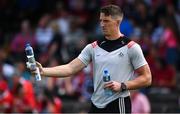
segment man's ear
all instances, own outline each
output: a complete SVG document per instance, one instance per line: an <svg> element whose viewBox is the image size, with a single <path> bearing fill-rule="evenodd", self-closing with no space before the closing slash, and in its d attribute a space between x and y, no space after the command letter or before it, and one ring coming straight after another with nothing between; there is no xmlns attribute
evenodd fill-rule
<svg viewBox="0 0 180 114"><path fill-rule="evenodd" d="M118 26L119 26L121 21L119 20L116 21L117 25Z"/></svg>

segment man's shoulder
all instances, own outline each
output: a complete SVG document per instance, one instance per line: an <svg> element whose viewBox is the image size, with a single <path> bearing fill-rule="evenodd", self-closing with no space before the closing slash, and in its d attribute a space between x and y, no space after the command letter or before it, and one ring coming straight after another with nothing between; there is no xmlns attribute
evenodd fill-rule
<svg viewBox="0 0 180 114"><path fill-rule="evenodd" d="M134 46L136 44L138 44L134 41L130 41L127 45L128 48L130 48Z"/></svg>
<svg viewBox="0 0 180 114"><path fill-rule="evenodd" d="M97 41L93 41L91 44L91 45L94 49L98 44L98 41L96 40Z"/></svg>

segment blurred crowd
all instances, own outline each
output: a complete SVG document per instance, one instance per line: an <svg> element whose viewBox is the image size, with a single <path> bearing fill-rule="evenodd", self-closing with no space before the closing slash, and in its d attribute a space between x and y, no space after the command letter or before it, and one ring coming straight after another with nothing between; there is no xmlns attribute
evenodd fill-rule
<svg viewBox="0 0 180 114"><path fill-rule="evenodd" d="M176 77L180 67L180 49L179 45L180 41L180 0L0 0L0 112L63 112L63 103L67 100L73 99L77 102L85 103L90 101L90 98L93 91L92 72L92 66L90 65L81 72L70 78L61 79L59 78L42 78L42 81L36 82L26 67L25 63L27 61L24 50L26 43L30 43L34 50L36 60L40 62L44 67L60 65L67 63L76 57L87 44L99 39L103 38L99 24L99 11L100 7L109 4L115 4L120 6L124 12L124 18L120 27L121 32L129 38L135 41L141 45L144 54L150 66L152 72L153 80L152 86L148 88L140 90L141 94L156 93L170 93L176 89ZM150 112L150 108L146 109ZM137 99L135 103L138 103ZM82 108L80 111L84 111Z"/></svg>

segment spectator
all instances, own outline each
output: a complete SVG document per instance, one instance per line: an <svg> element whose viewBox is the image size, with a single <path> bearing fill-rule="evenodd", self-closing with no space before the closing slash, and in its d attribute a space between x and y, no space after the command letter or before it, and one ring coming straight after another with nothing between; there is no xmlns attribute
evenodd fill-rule
<svg viewBox="0 0 180 114"><path fill-rule="evenodd" d="M175 87L175 70L173 66L166 63L168 62L164 59L161 58L156 60L155 68L152 72L153 76L153 83L154 87L155 87L167 88L171 89ZM159 92L160 92L160 88L159 88Z"/></svg>
<svg viewBox="0 0 180 114"><path fill-rule="evenodd" d="M7 82L4 80L0 80L0 112L3 113L11 113L12 112L13 100L13 96L10 92L8 88Z"/></svg>
<svg viewBox="0 0 180 114"><path fill-rule="evenodd" d="M165 21L166 23L165 18L164 16L159 16L158 19L158 25L159 23L158 27L154 28L154 30L152 34L152 39L151 39L153 44L156 46L159 44L160 40L160 39L162 36L164 32L165 26Z"/></svg>
<svg viewBox="0 0 180 114"><path fill-rule="evenodd" d="M20 60L15 62L16 68L16 72L18 72L18 74L22 76L25 80L30 80L31 76L31 75L26 69L26 65L25 67L24 61Z"/></svg>
<svg viewBox="0 0 180 114"><path fill-rule="evenodd" d="M132 33L134 28L131 22L128 18L124 18L122 21L120 28L120 29L125 36L130 37Z"/></svg>
<svg viewBox="0 0 180 114"><path fill-rule="evenodd" d="M14 74L13 79L13 85L12 92L15 97L14 100L15 100L14 103L15 103L13 107L14 107L13 113L14 112L22 112L20 113L29 112L34 112L36 109L36 103L34 94L34 90L31 82L27 80L24 80L22 77L21 78L19 74Z"/></svg>
<svg viewBox="0 0 180 114"><path fill-rule="evenodd" d="M132 114L142 114L140 113L146 114L150 114L151 110L151 108L150 103L148 99L145 95L141 93L136 90L132 91L131 92L132 106Z"/></svg>
<svg viewBox="0 0 180 114"><path fill-rule="evenodd" d="M38 46L40 50L40 52L44 52L48 50L47 49L49 45L50 41L51 42L53 34L52 29L49 25L50 20L51 18L49 17L52 17L48 14L44 15L43 15L40 20L38 24L39 24L36 30L36 38Z"/></svg>
<svg viewBox="0 0 180 114"><path fill-rule="evenodd" d="M50 57L53 57L58 58L59 63L63 63L62 51L64 43L63 41L64 41L62 34L60 32L59 27L56 22L53 22L52 24L53 36L52 40L49 45L49 53Z"/></svg>
<svg viewBox="0 0 180 114"><path fill-rule="evenodd" d="M61 113L62 111L62 102L58 97L54 96L50 90L46 89L44 89L43 94L44 94L43 98L42 102L43 100L42 104L43 102L42 112L45 113Z"/></svg>
<svg viewBox="0 0 180 114"><path fill-rule="evenodd" d="M26 98L25 100L25 92L24 94L22 84L19 83L16 87L15 90L14 97L13 112L14 112L18 113L16 112L23 113L32 113L32 110L30 105L27 100Z"/></svg>
<svg viewBox="0 0 180 114"><path fill-rule="evenodd" d="M83 71L85 73L84 77L85 75L85 78L83 82L81 93L82 93L81 96L80 101L86 101L84 102L90 101L91 95L92 97L93 89L93 79L92 75L93 77L92 69L92 65L88 65Z"/></svg>
<svg viewBox="0 0 180 114"><path fill-rule="evenodd" d="M59 27L59 34L60 32L63 36L64 38L67 34L68 35L70 28L70 19L71 19L68 11L64 8L64 4L60 2L59 1L56 5L55 14L56 19L58 27Z"/></svg>
<svg viewBox="0 0 180 114"><path fill-rule="evenodd" d="M35 34L33 32L31 26L30 28L30 24L29 20L24 20L23 22L22 20L21 26L21 30L15 37L12 41L10 46L11 48L12 55L16 58L13 59L22 59L24 56L24 48L26 44L26 43L30 43L35 49L36 43Z"/></svg>
<svg viewBox="0 0 180 114"><path fill-rule="evenodd" d="M68 61L77 56L80 52L80 49L79 51L78 46L80 46L79 41L81 41L85 39L86 39L85 33L83 29L79 26L79 24L77 20L79 20L75 17L74 16L72 22L71 20L71 25L70 32L65 38L65 46L67 46L68 55L69 55Z"/></svg>
<svg viewBox="0 0 180 114"><path fill-rule="evenodd" d="M165 45L166 49L166 53L165 57L167 62L170 64L175 64L177 59L177 37L174 31L173 32L173 27L171 26L173 26L170 21L172 21L167 19L165 29L163 34L161 38L161 42L159 42L163 44L161 45Z"/></svg>

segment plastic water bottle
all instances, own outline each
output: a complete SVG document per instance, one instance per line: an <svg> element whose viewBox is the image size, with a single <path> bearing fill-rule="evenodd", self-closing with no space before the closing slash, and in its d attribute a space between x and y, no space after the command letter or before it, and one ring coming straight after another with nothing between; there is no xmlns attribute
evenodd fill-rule
<svg viewBox="0 0 180 114"><path fill-rule="evenodd" d="M30 67L30 70L35 71L35 79L36 81L40 81L41 79L41 78L40 74L39 69L36 65L36 61L35 61L33 49L29 43L27 44L26 45L25 50L28 61L27 64L29 65L27 65L29 69Z"/></svg>
<svg viewBox="0 0 180 114"><path fill-rule="evenodd" d="M109 73L107 69L106 68L103 72L103 80L104 82L108 82L111 81L111 78ZM112 90L111 90L107 88L104 89L105 95L110 96L113 94Z"/></svg>

